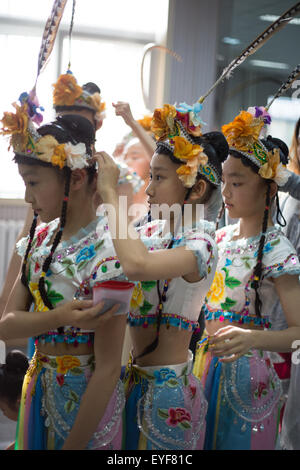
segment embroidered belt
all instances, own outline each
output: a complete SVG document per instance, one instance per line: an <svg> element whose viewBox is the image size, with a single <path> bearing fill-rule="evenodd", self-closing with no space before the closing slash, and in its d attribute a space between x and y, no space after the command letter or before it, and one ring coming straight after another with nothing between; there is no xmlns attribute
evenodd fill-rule
<svg viewBox="0 0 300 470"><path fill-rule="evenodd" d="M199 331L199 325L198 321L193 321L186 318L178 314L173 314L163 313L161 317L161 324L165 324L168 328L170 326L177 327L180 331L180 329L184 329L190 331ZM140 315L134 315L130 312L128 315L128 322L131 327L140 326L146 328L150 325L156 325L157 321L157 317L156 314Z"/></svg>
<svg viewBox="0 0 300 470"><path fill-rule="evenodd" d="M251 324L255 326L260 326L268 329L272 326L269 320L269 317L259 317L240 312L228 311L216 309L212 309L205 305L204 304L203 311L205 316L205 320L217 320L221 321L228 320L231 322L236 322L240 324Z"/></svg>

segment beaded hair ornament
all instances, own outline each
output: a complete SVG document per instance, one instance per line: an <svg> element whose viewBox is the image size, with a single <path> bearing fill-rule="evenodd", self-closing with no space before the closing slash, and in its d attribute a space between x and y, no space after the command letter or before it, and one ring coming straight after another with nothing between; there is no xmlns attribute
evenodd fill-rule
<svg viewBox="0 0 300 470"><path fill-rule="evenodd" d="M91 93L86 88L79 86L75 77L69 69L66 74L60 75L57 81L53 86L54 87L53 94L53 105L55 109L59 107L69 107L74 106L90 110L95 113L95 120L98 122L103 120L105 116L104 112L106 107L105 103L101 101L101 96L99 92Z"/></svg>

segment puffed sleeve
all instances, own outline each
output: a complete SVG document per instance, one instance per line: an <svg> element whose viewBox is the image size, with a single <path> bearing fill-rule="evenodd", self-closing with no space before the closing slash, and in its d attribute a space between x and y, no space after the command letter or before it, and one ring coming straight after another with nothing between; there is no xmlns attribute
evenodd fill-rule
<svg viewBox="0 0 300 470"><path fill-rule="evenodd" d="M26 250L28 243L28 236L20 239L16 244L16 245L15 249L17 253L20 257L24 258L26 251Z"/></svg>
<svg viewBox="0 0 300 470"><path fill-rule="evenodd" d="M192 229L184 231L181 237L175 237L173 248L185 246L193 252L197 260L199 274L202 278L206 278L216 266L218 256L217 247L214 239L213 230L213 224L203 223L202 225Z"/></svg>
<svg viewBox="0 0 300 470"><path fill-rule="evenodd" d="M283 235L279 234L274 240L266 244L264 248L263 265L263 274L265 278L275 278L280 276L284 274L296 275L300 275L300 264L299 259L297 255L296 250L289 240Z"/></svg>

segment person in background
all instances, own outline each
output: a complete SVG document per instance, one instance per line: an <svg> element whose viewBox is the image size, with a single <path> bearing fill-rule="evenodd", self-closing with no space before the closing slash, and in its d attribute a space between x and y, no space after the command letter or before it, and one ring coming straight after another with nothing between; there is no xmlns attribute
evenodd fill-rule
<svg viewBox="0 0 300 470"><path fill-rule="evenodd" d="M25 374L28 368L29 363L26 355L18 350L12 350L7 355L5 364L0 364L0 409L7 418L13 421L17 421L18 417L23 382ZM14 450L14 443L13 443L5 450Z"/></svg>

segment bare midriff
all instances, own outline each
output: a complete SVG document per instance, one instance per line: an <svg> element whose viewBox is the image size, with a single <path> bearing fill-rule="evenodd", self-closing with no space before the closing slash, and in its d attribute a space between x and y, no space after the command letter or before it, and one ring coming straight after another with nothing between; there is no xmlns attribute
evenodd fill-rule
<svg viewBox="0 0 300 470"><path fill-rule="evenodd" d="M217 319L212 319L214 320L207 320L205 323L205 329L209 336L211 336L215 334L218 330L227 326L232 326L245 329L258 330L264 329L262 327L254 325L245 324L241 324L237 322L231 321L225 319L221 321Z"/></svg>
<svg viewBox="0 0 300 470"><path fill-rule="evenodd" d="M191 338L192 332L175 327L162 324L160 328L158 345L154 351L142 357L135 360L135 364L142 366L159 366L181 364L187 362L189 345ZM153 342L156 336L156 326L150 325L146 328L142 326L135 326L130 328L130 332L133 344L133 354L134 358L141 354L145 349L149 345Z"/></svg>
<svg viewBox="0 0 300 470"><path fill-rule="evenodd" d="M42 353L42 354L54 356L71 355L75 356L93 354L93 345L86 344L79 344L76 348L73 344L57 343L52 344L50 343L43 344L38 341L37 348L38 352Z"/></svg>

